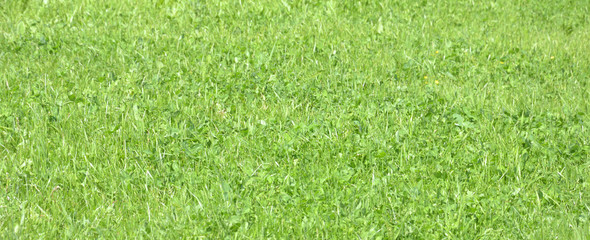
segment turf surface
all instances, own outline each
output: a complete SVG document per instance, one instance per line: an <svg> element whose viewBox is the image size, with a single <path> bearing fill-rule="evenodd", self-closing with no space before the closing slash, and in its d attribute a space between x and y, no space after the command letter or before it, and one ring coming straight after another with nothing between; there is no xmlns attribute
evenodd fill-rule
<svg viewBox="0 0 590 240"><path fill-rule="evenodd" d="M420 239L586 239L590 237L590 6L587 1L441 1L346 1L264 0L260 1L84 0L0 0L0 238L58 238L367 239L415 238Z"/></svg>

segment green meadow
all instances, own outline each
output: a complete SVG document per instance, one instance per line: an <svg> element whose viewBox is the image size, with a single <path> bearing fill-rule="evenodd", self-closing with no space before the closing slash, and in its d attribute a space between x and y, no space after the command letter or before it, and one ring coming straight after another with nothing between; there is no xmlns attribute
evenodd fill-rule
<svg viewBox="0 0 590 240"><path fill-rule="evenodd" d="M0 0L0 239L475 239L590 239L590 3L584 0L518 1L503 0L481 1L424 0L419 1L199 0Z"/></svg>

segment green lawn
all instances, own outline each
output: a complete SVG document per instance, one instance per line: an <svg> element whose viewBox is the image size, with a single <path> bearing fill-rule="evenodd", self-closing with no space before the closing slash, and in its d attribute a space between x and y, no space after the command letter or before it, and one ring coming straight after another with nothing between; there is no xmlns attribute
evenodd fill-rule
<svg viewBox="0 0 590 240"><path fill-rule="evenodd" d="M259 0L205 1L195 0L0 0L0 239L167 238L254 239L590 239L590 3L584 0L528 1L461 1L447 0L357 1Z"/></svg>

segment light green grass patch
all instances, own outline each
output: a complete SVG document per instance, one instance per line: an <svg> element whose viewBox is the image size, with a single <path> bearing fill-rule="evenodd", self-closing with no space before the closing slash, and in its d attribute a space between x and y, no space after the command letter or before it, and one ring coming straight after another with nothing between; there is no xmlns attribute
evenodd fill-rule
<svg viewBox="0 0 590 240"><path fill-rule="evenodd" d="M590 237L590 99L590 13L587 1L289 1L127 1L35 1L0 0L0 237L6 238L153 238L390 239L522 239L585 239Z"/></svg>

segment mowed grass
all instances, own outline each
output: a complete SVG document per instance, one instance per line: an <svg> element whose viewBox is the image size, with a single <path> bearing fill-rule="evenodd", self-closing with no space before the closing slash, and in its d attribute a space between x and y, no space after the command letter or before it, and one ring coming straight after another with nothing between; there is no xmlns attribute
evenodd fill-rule
<svg viewBox="0 0 590 240"><path fill-rule="evenodd" d="M115 0L95 1L43 0L0 0L0 238L118 238L297 239L556 239L586 239L590 237L590 8L588 1L442 1L315 1L295 0L231 1Z"/></svg>

